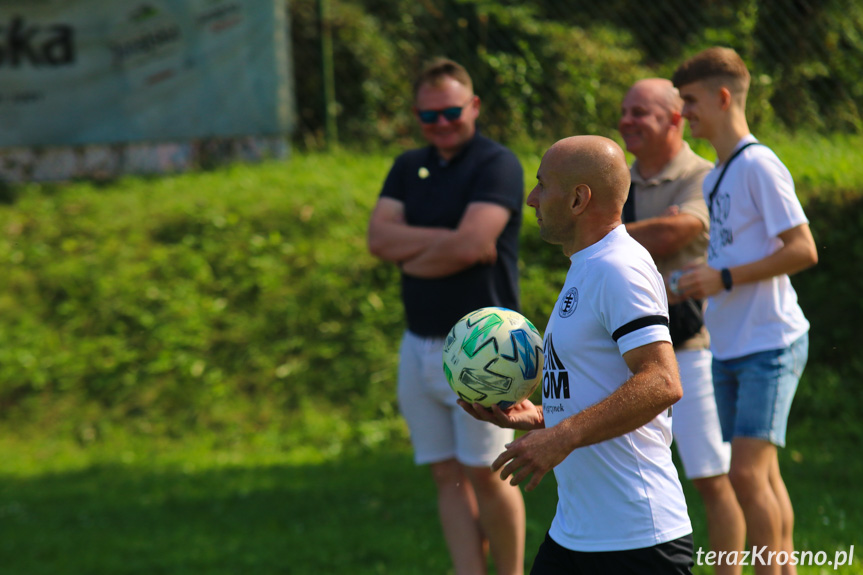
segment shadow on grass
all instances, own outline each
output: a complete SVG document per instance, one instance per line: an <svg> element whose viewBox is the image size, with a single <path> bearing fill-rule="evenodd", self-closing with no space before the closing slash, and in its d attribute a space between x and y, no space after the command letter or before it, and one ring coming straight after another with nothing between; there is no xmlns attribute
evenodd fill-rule
<svg viewBox="0 0 863 575"><path fill-rule="evenodd" d="M83 471L45 475L26 479L0 476L0 559L3 575L196 574L422 574L451 572L439 526L432 482L426 469L414 467L408 453L382 450L315 465L232 466L195 471L178 468L156 469L121 464L94 466ZM803 451L783 450L783 470L797 510L797 548L828 552L854 544L862 548L863 514L859 484L861 462L850 459L841 445L812 446ZM556 500L554 478L547 476L538 490L526 495L528 511L527 558L528 566L550 523ZM695 527L696 547L707 547L701 506L689 482L685 484ZM863 572L851 567L845 573Z"/></svg>

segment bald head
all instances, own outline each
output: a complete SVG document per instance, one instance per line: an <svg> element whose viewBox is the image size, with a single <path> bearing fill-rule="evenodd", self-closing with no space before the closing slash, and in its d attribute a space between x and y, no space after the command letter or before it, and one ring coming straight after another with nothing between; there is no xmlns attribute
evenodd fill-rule
<svg viewBox="0 0 863 575"><path fill-rule="evenodd" d="M574 189L581 185L585 185L590 188L592 206L604 212L619 215L628 194L630 182L630 174L625 155L619 145L610 139L598 136L574 136L558 141L546 153L542 161L547 164L548 170L567 189Z"/></svg>
<svg viewBox="0 0 863 575"><path fill-rule="evenodd" d="M647 78L635 82L627 93L628 98L634 96L643 101L652 102L659 106L667 112L681 112L683 103L678 91L670 80L662 78Z"/></svg>
<svg viewBox="0 0 863 575"><path fill-rule="evenodd" d="M622 207L628 194L630 174L623 151L613 140L597 136L575 136L558 141L545 152L537 174L537 184L527 197L527 205L535 208L541 237L550 243L561 245L565 254L569 256L601 239L619 225Z"/></svg>

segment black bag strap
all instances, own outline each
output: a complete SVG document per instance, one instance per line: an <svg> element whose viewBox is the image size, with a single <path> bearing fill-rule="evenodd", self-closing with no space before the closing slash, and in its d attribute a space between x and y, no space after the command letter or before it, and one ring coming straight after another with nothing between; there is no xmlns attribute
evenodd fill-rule
<svg viewBox="0 0 863 575"><path fill-rule="evenodd" d="M635 221L635 185L633 181L631 183L628 196L622 210L622 219L623 223L630 223Z"/></svg>
<svg viewBox="0 0 863 575"><path fill-rule="evenodd" d="M728 168L734 159L747 148L753 145L764 145L759 142L750 142L737 149L733 154L725 163L721 172L709 196L708 203L708 208L711 220L713 220L713 207L714 199L718 191L721 182Z"/></svg>

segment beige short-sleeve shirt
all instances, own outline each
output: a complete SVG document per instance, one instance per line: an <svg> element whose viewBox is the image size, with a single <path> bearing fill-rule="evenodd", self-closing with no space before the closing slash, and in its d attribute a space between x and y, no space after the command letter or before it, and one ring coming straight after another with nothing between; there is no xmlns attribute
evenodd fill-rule
<svg viewBox="0 0 863 575"><path fill-rule="evenodd" d="M642 178L639 173L637 159L631 167L631 175L635 196L635 221L664 216L670 206L677 206L679 212L693 215L703 223L704 228L697 238L675 254L655 261L659 271L666 280L672 272L692 262L704 262L709 239L709 216L702 190L702 184L705 176L713 167L712 163L694 153L685 141L684 146L671 162L658 174L648 179ZM706 332L697 343L693 341L687 342L686 348L707 346Z"/></svg>

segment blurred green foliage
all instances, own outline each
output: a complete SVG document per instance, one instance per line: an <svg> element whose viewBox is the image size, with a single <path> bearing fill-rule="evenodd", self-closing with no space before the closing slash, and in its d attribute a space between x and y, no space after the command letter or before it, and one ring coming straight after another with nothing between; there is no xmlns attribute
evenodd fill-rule
<svg viewBox="0 0 863 575"><path fill-rule="evenodd" d="M326 422L334 446L353 441L369 444L404 435L396 416L394 385L398 343L404 326L396 269L369 256L364 240L368 217L392 158L388 155L298 155L290 160L161 178L129 178L108 184L31 185L16 187L0 210L0 385L0 421L68 430L86 443L121 426L132 432L174 435L191 428L257 433L264 429L288 429L325 450L316 422ZM856 184L843 189L818 175L847 160L860 143L850 139L834 147L822 144L832 155L809 154L818 165L791 167L806 175L799 186L822 258L818 266L793 278L805 311L812 322L811 361L794 407L802 417L848 418L849 426L863 404L863 391L854 383L863 377L863 363L860 359L863 277L855 271L862 256L863 199ZM540 241L533 216L527 209L522 235L521 272L523 311L542 331L569 264L558 248ZM539 156L523 154L526 190L532 187ZM800 147L800 142L777 140L778 155Z"/></svg>
<svg viewBox="0 0 863 575"><path fill-rule="evenodd" d="M793 408L795 413L810 418L813 422L824 421L840 422L844 431L863 439L863 432L856 415L863 406L863 388L858 384L863 378L863 358L858 351L863 344L860 325L863 320L863 299L859 295L863 289L863 277L858 271L863 260L863 239L860 234L863 224L863 196L859 190L822 196L813 194L805 206L819 252L818 266L792 278L802 306L811 324L810 347L810 359L806 374L809 385L800 385Z"/></svg>
<svg viewBox="0 0 863 575"><path fill-rule="evenodd" d="M492 137L514 146L525 141L552 141L576 133L612 134L618 118L621 95L635 79L651 76L669 77L679 63L703 48L720 44L735 48L749 65L753 77L747 111L754 130L812 131L859 134L863 131L863 4L850 0L825 0L818 2L774 0L735 0L696 3L680 0L649 4L627 0L518 1L514 0L329 0L338 127L340 143L365 149L416 141L418 135L412 116L411 82L423 62L433 56L448 56L467 66L483 104L482 129ZM294 139L298 144L312 149L324 145L323 91L318 0L290 1L298 124Z"/></svg>
<svg viewBox="0 0 863 575"><path fill-rule="evenodd" d="M283 164L232 168L225 171L152 180L130 179L104 188L85 183L67 187L27 186L14 206L2 208L0 258L8 272L0 282L0 409L6 416L17 407L37 406L44 397L74 397L69 417L90 417L77 409L81 403L94 405L103 417L139 422L145 431L154 426L227 425L236 417L251 425L271 423L308 396L363 408L363 399L389 396L379 388L388 384L393 334L401 331L401 312L397 307L386 313L398 290L395 271L381 266L365 253L365 225L386 160L345 157L319 163L311 157L288 178ZM374 187L359 189L356 180L375 181ZM361 179L371 168L373 177Z"/></svg>

